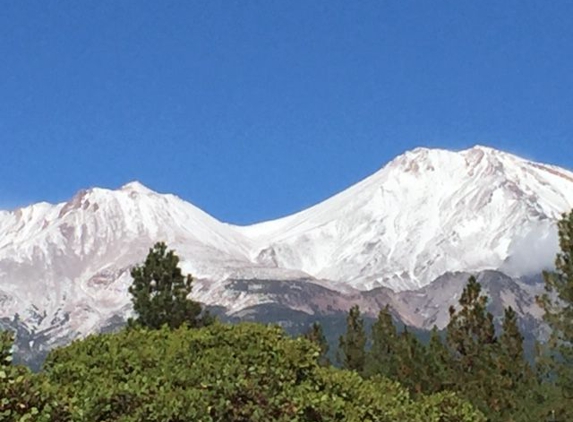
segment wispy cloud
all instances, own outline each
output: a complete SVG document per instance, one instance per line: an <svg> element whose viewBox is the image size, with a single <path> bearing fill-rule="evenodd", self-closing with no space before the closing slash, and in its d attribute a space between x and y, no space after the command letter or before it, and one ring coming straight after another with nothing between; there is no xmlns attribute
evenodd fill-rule
<svg viewBox="0 0 573 422"><path fill-rule="evenodd" d="M510 275L517 276L523 276L537 274L544 270L550 269L554 268L555 257L559 249L558 242L558 237L556 224L552 222L543 222L527 231L527 232L514 238L511 243L509 249L509 258L502 267L503 271Z"/></svg>

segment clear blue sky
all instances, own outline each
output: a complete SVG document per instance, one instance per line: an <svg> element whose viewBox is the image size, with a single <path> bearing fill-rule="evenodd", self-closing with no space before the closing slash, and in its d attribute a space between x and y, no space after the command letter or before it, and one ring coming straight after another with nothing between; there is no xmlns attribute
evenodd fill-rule
<svg viewBox="0 0 573 422"><path fill-rule="evenodd" d="M278 217L314 204L368 176L398 154L419 145L458 149L480 143L573 169L573 2L556 0L354 1L315 0L247 1L42 0L38 1L4 1L0 7L0 206L6 208L43 200L58 202L70 198L78 189L94 186L116 188L135 178L155 190L178 194L221 220L242 224Z"/></svg>

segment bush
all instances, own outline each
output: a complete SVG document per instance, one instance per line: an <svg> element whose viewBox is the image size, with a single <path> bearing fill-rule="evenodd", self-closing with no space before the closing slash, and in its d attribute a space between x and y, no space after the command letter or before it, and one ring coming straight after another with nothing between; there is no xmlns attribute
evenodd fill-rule
<svg viewBox="0 0 573 422"><path fill-rule="evenodd" d="M46 375L53 385L58 386L61 395L72 397L76 404L75 421L120 421L124 422L147 421L177 422L190 421L253 421L357 421L482 421L481 416L465 403L452 397L446 406L440 397L431 396L420 402L413 401L405 390L396 383L380 378L365 381L353 372L321 367L317 361L321 351L307 339L291 339L280 328L251 324L228 325L216 324L202 329L180 328L171 332L168 328L152 331L140 329L127 330L120 333L93 336L51 353L45 365ZM424 414L437 416L427 419ZM466 415L454 420L455 415Z"/></svg>
<svg viewBox="0 0 573 422"><path fill-rule="evenodd" d="M65 400L58 400L56 392L43 375L31 373L26 367L11 365L11 351L13 340L12 334L7 332L0 332L0 420L4 422L22 422L26 421L35 422L64 422L71 421L71 412Z"/></svg>

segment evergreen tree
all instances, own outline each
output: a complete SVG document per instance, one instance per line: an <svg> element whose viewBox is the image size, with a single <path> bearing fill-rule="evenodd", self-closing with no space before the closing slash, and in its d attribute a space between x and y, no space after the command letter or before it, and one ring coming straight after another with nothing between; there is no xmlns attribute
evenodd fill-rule
<svg viewBox="0 0 573 422"><path fill-rule="evenodd" d="M450 321L448 325L447 339L450 347L466 371L471 372L478 360L480 356L484 346L495 344L497 341L493 320L493 315L487 311L487 305L488 297L481 294L481 286L477 281L472 275L462 293L459 303L461 307L457 312L454 307L450 307Z"/></svg>
<svg viewBox="0 0 573 422"><path fill-rule="evenodd" d="M544 311L544 320L552 330L548 346L552 359L554 373L558 385L562 390L563 394L569 399L573 396L573 210L569 214L564 214L558 224L559 243L560 249L555 261L555 271L544 273L545 288L546 293L539 297L538 301Z"/></svg>
<svg viewBox="0 0 573 422"><path fill-rule="evenodd" d="M416 336L405 327L403 331L399 334L396 342L393 361L395 362L396 372L396 380L409 389L412 393L419 394L428 390L430 382L428 370L426 351Z"/></svg>
<svg viewBox="0 0 573 422"><path fill-rule="evenodd" d="M396 380L397 374L397 363L395 353L398 336L388 305L379 312L376 322L372 325L371 334L372 345L367 355L365 372L367 376L381 375Z"/></svg>
<svg viewBox="0 0 573 422"><path fill-rule="evenodd" d="M329 346L320 323L314 322L311 326L303 336L307 339L319 346L320 350L319 363L322 366L330 366L330 361L328 357Z"/></svg>
<svg viewBox="0 0 573 422"><path fill-rule="evenodd" d="M199 303L189 299L187 295L191 294L193 280L191 275L184 276L178 266L180 260L173 250L167 251L167 246L162 242L158 242L150 250L143 265L138 266L132 269L131 274L133 282L129 289L132 296L133 307L138 318L129 321L130 325L139 325L153 329L159 329L162 325L166 324L173 329L185 324L194 327L204 325L209 319L209 315L201 317L202 309Z"/></svg>
<svg viewBox="0 0 573 422"><path fill-rule="evenodd" d="M349 311L347 318L347 326L345 335L339 337L339 344L338 359L343 368L361 373L364 371L366 353L365 349L366 345L366 336L364 326L364 322L358 305L354 305Z"/></svg>
<svg viewBox="0 0 573 422"><path fill-rule="evenodd" d="M452 368L452 358L440 335L436 326L434 326L431 332L430 339L427 346L426 359L429 382L427 392L432 393L440 392L452 388L453 381Z"/></svg>
<svg viewBox="0 0 573 422"><path fill-rule="evenodd" d="M490 416L494 420L500 420L502 410L506 409L504 384L497 368L498 351L499 349L493 321L493 315L487 311L488 296L481 294L481 286L472 275L463 291L459 303L461 308L457 311L451 306L450 311L450 321L448 325L447 342L453 358L455 390L461 393Z"/></svg>
<svg viewBox="0 0 573 422"><path fill-rule="evenodd" d="M416 336L405 327L402 332L398 333L388 305L378 313L378 317L372 328L372 346L367 354L365 376L371 376L380 375L398 382L409 389L412 393L419 394L428 390L431 382L425 349Z"/></svg>
<svg viewBox="0 0 573 422"><path fill-rule="evenodd" d="M523 361L524 359L523 341L524 339L518 327L517 320L517 315L511 306L504 309L504 317L502 325L502 333L499 338L499 342L504 353L513 361Z"/></svg>
<svg viewBox="0 0 573 422"><path fill-rule="evenodd" d="M495 379L499 381L503 396L503 408L500 414L506 420L529 421L533 411L531 405L539 396L538 386L531 367L526 359L523 344L524 338L518 327L517 315L511 306L504 310L504 316L502 324L502 332L498 339L497 362Z"/></svg>
<svg viewBox="0 0 573 422"><path fill-rule="evenodd" d="M500 361L499 361L501 373L509 382L508 386L513 392L518 387L533 381L533 374L524 354L524 349L523 344L524 338L518 327L517 320L517 315L511 306L505 309L502 327L502 333L499 337L500 355Z"/></svg>

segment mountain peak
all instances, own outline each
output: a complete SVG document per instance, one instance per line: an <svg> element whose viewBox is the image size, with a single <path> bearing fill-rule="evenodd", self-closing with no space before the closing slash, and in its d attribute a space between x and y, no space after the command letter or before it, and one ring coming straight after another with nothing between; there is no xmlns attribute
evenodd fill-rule
<svg viewBox="0 0 573 422"><path fill-rule="evenodd" d="M476 166L488 166L495 170L501 171L506 164L512 167L525 164L526 160L506 152L490 147L478 144L470 148L456 151L440 148L419 147L405 152L397 157L388 164L384 169L389 170L398 170L412 174L421 174L427 171L434 171L441 168L443 172L447 172L451 173L448 177L457 174L465 169L472 175Z"/></svg>
<svg viewBox="0 0 573 422"><path fill-rule="evenodd" d="M479 151L486 153L490 153L498 155L511 155L503 151L489 146L479 144L475 144L474 146L460 150L456 150L444 148L432 147L424 147L420 146L404 152L404 153L396 158L399 158L403 155L416 155L439 154L461 154L474 152Z"/></svg>
<svg viewBox="0 0 573 422"><path fill-rule="evenodd" d="M135 180L128 183L124 185L120 188L121 191L132 192L134 192L144 194L148 194L155 193L154 191L148 188L144 185L138 181Z"/></svg>
<svg viewBox="0 0 573 422"><path fill-rule="evenodd" d="M472 147L466 150L467 151L476 151L476 150L485 152L502 153L502 151L496 149L491 147L479 144L477 144Z"/></svg>

